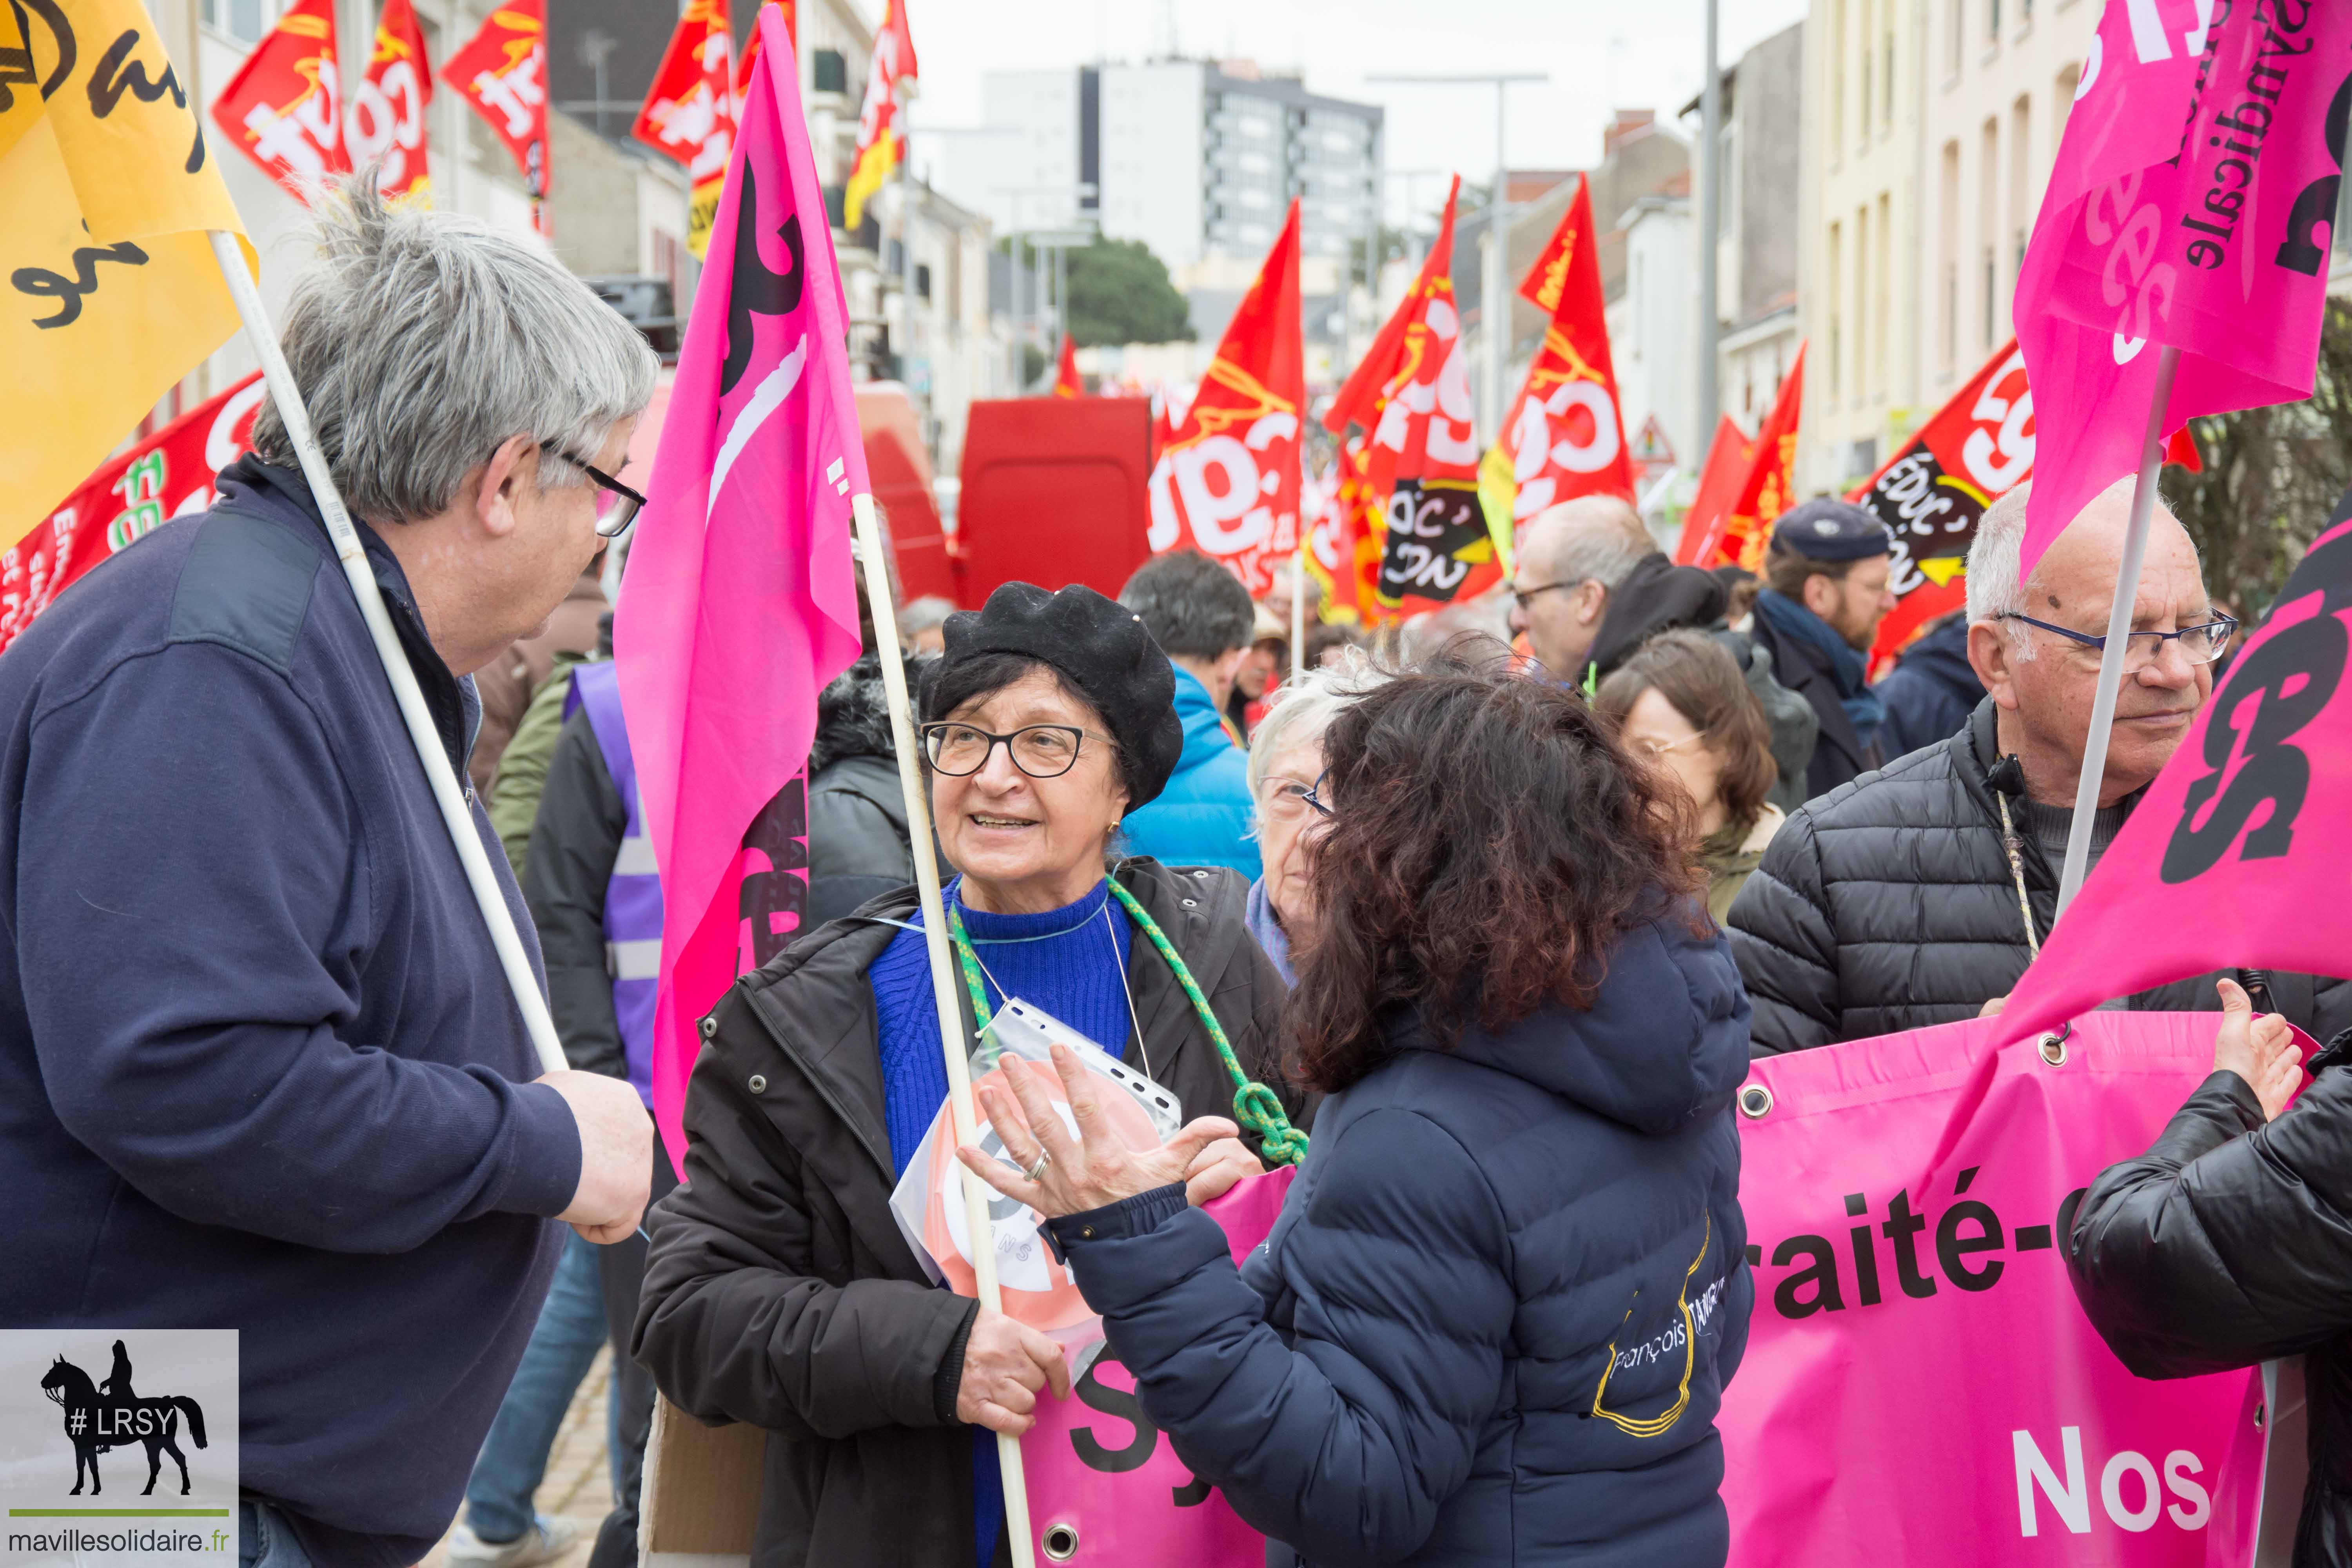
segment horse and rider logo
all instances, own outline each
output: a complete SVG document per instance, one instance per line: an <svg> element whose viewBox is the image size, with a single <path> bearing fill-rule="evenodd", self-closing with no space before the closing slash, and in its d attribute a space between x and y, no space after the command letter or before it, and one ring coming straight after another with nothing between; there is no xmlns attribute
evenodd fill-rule
<svg viewBox="0 0 2352 1568"><path fill-rule="evenodd" d="M167 1453L178 1463L184 1497L190 1492L187 1462L176 1441L181 1415L184 1414L194 1443L200 1449L207 1447L202 1409L194 1399L179 1395L140 1398L132 1390L131 1362L122 1340L115 1341L110 1373L104 1384L95 1386L89 1375L60 1354L39 1384L46 1396L62 1408L64 1427L76 1453L76 1482L69 1496L82 1494L85 1469L90 1494L100 1493L97 1456L114 1447L145 1445L150 1476L142 1496L153 1492L163 1454Z"/></svg>

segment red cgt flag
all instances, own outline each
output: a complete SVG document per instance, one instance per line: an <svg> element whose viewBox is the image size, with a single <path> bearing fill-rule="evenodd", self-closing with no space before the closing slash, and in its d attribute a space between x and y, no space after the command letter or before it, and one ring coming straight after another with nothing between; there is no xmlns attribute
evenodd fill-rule
<svg viewBox="0 0 2352 1568"><path fill-rule="evenodd" d="M732 79L732 44L726 10L719 0L692 0L677 24L632 132L633 137L688 166L690 183L688 247L698 259L705 257L736 133L736 100Z"/></svg>
<svg viewBox="0 0 2352 1568"><path fill-rule="evenodd" d="M1723 518L1727 516L1748 473L1754 455L1754 445L1729 415L1722 415L1703 466L1692 501L1683 519L1683 533L1675 557L1677 564L1696 564L1701 552L1708 549Z"/></svg>
<svg viewBox="0 0 2352 1568"><path fill-rule="evenodd" d="M387 0L378 24L369 66L347 113L346 132L352 161L361 167L381 160L379 187L388 197L426 199L429 188L425 110L432 99L432 75L422 32L410 0Z"/></svg>
<svg viewBox="0 0 2352 1568"><path fill-rule="evenodd" d="M884 0L884 16L875 37L853 167L845 189L845 227L854 230L861 225L865 206L905 156L905 107L909 87L919 76L904 0Z"/></svg>
<svg viewBox="0 0 2352 1568"><path fill-rule="evenodd" d="M1053 395L1065 398L1076 398L1085 395L1083 381L1076 361L1074 338L1066 333L1063 337Z"/></svg>
<svg viewBox="0 0 2352 1568"><path fill-rule="evenodd" d="M337 42L332 0L296 0L215 101L211 112L216 125L278 183L299 199L308 201L307 188L352 168L341 132Z"/></svg>
<svg viewBox="0 0 2352 1568"><path fill-rule="evenodd" d="M1294 197L1285 226L1228 327L1180 428L1156 459L1150 481L1150 547L1155 554L1191 545L1225 563L1255 598L1271 590L1274 572L1297 549L1301 478L1300 438L1305 384L1299 268L1300 203Z"/></svg>
<svg viewBox="0 0 2352 1568"><path fill-rule="evenodd" d="M1551 320L1519 395L1481 465L1481 479L1497 511L1517 524L1558 502L1596 492L1634 500L1634 482L1614 380L1588 179L1580 175L1578 190L1539 261L1522 283L1521 293L1541 306L1549 299Z"/></svg>
<svg viewBox="0 0 2352 1568"><path fill-rule="evenodd" d="M1706 567L1734 563L1749 572L1760 572L1772 525L1795 500L1794 462L1801 420L1805 346L1801 342L1797 355L1782 382L1776 402L1756 437L1752 461L1729 510L1710 530L1694 554L1692 563Z"/></svg>
<svg viewBox="0 0 2352 1568"><path fill-rule="evenodd" d="M543 203L549 185L544 0L514 0L493 10L476 35L446 63L441 76L487 121L515 159L525 179L542 234L546 228Z"/></svg>

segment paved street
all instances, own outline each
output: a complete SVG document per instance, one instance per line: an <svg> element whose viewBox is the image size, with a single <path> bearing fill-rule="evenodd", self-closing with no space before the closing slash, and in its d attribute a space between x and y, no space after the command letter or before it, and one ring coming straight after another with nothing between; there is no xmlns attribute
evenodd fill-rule
<svg viewBox="0 0 2352 1568"><path fill-rule="evenodd" d="M613 1504L607 1460L605 1400L610 1376L610 1346L601 1351L579 1389L557 1436L535 1504L541 1512L566 1519L577 1526L578 1537L571 1551L553 1562L557 1568L586 1568L597 1530ZM420 1568L446 1568L446 1538L425 1560Z"/></svg>

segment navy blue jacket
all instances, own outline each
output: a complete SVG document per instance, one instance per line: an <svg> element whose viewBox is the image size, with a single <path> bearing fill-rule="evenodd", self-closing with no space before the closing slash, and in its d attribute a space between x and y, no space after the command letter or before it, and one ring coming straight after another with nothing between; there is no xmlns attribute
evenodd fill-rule
<svg viewBox="0 0 2352 1568"><path fill-rule="evenodd" d="M1960 732L1986 692L1967 657L1969 622L1964 613L1954 615L1916 640L1875 688L1885 706L1885 718L1880 731L1880 752L1890 760L1942 742Z"/></svg>
<svg viewBox="0 0 2352 1568"><path fill-rule="evenodd" d="M1207 688L1189 671L1176 665L1174 708L1184 730L1184 744L1176 768L1159 797L1130 814L1123 825L1129 852L1173 866L1228 867L1253 882L1262 874L1261 853L1254 834L1254 806L1247 784L1247 752L1234 742Z"/></svg>
<svg viewBox="0 0 2352 1568"><path fill-rule="evenodd" d="M534 1322L555 1258L581 1161L576 1125L554 1089L527 1087L537 1063L354 600L299 475L245 458L223 473L215 510L163 526L66 592L0 658L0 1181L11 1215L0 1279L0 1324L240 1329L240 1484L289 1511L314 1562L363 1567L415 1563L443 1532ZM460 779L477 705L429 646L397 562L370 532L368 554ZM531 926L479 805L475 823L529 942Z"/></svg>
<svg viewBox="0 0 2352 1568"><path fill-rule="evenodd" d="M1737 1188L1739 1150L1730 1100L1746 1074L1748 1005L1727 948L1701 913L1702 937L1679 915L1633 930L1615 949L1596 1006L1583 1015L1552 1005L1497 1036L1473 1030L1449 1053L1410 1021L1389 1033L1394 1056L1318 1109L1308 1158L1267 1241L1237 1274L1223 1233L1172 1186L1052 1224L1087 1300L1103 1312L1109 1346L1133 1373L1143 1408L1201 1479L1221 1487L1242 1518L1318 1568L1404 1563L1474 1568L1567 1563L1631 1568L1722 1564L1729 1545L1715 1412L1744 1348L1753 1290Z"/></svg>

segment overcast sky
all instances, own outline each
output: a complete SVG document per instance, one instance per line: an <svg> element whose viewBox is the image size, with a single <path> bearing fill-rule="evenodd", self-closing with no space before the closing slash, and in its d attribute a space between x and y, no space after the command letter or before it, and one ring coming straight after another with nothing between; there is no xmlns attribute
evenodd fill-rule
<svg viewBox="0 0 2352 1568"><path fill-rule="evenodd" d="M1616 108L1656 108L1663 120L1699 90L1704 47L1704 0L913 0L908 10L922 76L912 128L982 123L981 77L985 70L1040 68L1164 55L1171 16L1182 54L1250 57L1271 68L1302 67L1310 91L1385 105L1389 169L1451 168L1483 182L1496 163L1492 87L1368 84L1370 75L1505 70L1549 72L1549 81L1508 89L1507 155L1512 168L1582 167L1598 161L1601 132ZM1722 61L1729 67L1746 47L1803 17L1806 0L1721 0ZM1413 180L1413 207L1425 210L1443 198L1442 180ZM1409 181L1390 181L1391 218L1403 212Z"/></svg>

